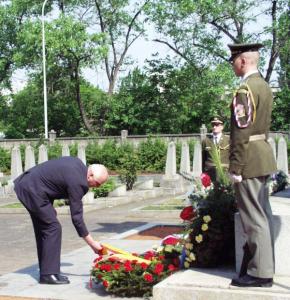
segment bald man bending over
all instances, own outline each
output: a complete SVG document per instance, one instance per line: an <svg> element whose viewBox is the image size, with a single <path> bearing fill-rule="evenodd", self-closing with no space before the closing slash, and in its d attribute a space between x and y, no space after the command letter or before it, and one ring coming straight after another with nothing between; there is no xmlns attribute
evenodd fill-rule
<svg viewBox="0 0 290 300"><path fill-rule="evenodd" d="M61 237L62 231L61 226L57 218L53 203L55 199L68 199L71 213L72 222L79 236L82 237L95 253L98 253L102 248L101 244L92 238L87 229L83 219L83 209L82 198L88 191L90 187L98 187L108 180L108 171L103 165L95 164L86 167L80 159L73 157L64 157L48 161L31 168L14 180L15 187L14 188L18 198L28 211L31 217L34 229L37 247L40 275L39 283L44 284L69 284L68 278L60 273Z"/></svg>

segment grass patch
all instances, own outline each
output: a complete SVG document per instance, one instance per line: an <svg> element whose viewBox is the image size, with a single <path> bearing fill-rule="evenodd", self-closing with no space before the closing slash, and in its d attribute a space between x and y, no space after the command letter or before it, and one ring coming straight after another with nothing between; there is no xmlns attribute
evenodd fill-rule
<svg viewBox="0 0 290 300"><path fill-rule="evenodd" d="M11 203L9 204L7 204L0 207L2 208L24 208L24 206L20 203Z"/></svg>
<svg viewBox="0 0 290 300"><path fill-rule="evenodd" d="M150 205L142 208L141 210L147 210L145 211L152 210L180 210L184 208L184 205L169 205L163 204L161 205Z"/></svg>
<svg viewBox="0 0 290 300"><path fill-rule="evenodd" d="M12 203L1 206L0 208L24 208L24 206L20 202L18 203ZM65 200L55 200L53 205L55 208L65 206L66 204L65 205Z"/></svg>
<svg viewBox="0 0 290 300"><path fill-rule="evenodd" d="M175 198L167 200L161 204L164 205L172 205L183 206L184 208L184 203L185 199L173 199Z"/></svg>
<svg viewBox="0 0 290 300"><path fill-rule="evenodd" d="M56 207L54 208L66 206L65 200L61 199L59 200L54 200L53 206Z"/></svg>

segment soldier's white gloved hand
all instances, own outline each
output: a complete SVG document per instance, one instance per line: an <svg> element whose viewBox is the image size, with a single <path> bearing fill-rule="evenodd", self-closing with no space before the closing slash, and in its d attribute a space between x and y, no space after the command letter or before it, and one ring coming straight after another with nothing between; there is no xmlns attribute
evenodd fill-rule
<svg viewBox="0 0 290 300"><path fill-rule="evenodd" d="M241 175L237 175L232 173L229 173L229 177L232 183L238 183L242 181L242 177Z"/></svg>

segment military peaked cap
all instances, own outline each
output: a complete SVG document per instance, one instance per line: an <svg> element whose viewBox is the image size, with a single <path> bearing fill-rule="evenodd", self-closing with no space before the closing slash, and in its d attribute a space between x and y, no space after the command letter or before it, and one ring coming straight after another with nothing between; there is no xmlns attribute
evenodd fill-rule
<svg viewBox="0 0 290 300"><path fill-rule="evenodd" d="M211 122L211 124L223 124L223 122L222 118L218 117L214 117Z"/></svg>
<svg viewBox="0 0 290 300"><path fill-rule="evenodd" d="M254 43L256 44L229 44L228 47L229 47L231 52L231 56L229 59L229 61L233 61L235 57L241 54L241 53L248 52L255 52L259 50L259 49L263 47L263 44L259 43Z"/></svg>

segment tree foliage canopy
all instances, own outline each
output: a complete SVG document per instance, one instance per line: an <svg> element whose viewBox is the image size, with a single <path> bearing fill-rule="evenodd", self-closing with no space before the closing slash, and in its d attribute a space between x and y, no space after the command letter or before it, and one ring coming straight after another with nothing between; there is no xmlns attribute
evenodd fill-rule
<svg viewBox="0 0 290 300"><path fill-rule="evenodd" d="M196 132L204 122L207 126L213 114L220 114L227 118L229 114L228 106L231 100L231 91L237 83L227 59L229 55L227 43L246 42L261 42L266 45L262 53L261 67L267 81L274 83L276 90L274 104L272 130L287 130L289 121L289 29L289 0L261 0L258 7L253 0L145 0L141 1L129 0L69 0L53 0L46 3L45 10L45 27L49 130L54 129L61 136L92 134L119 134L121 129L128 129L131 134L160 133L183 133ZM4 0L0 5L0 131L4 131L7 137L37 137L43 133L43 96L41 14L43 0ZM148 24L155 28L156 34L153 41L166 45L171 55L163 59L157 54L142 67L132 67L133 62L128 55L130 47L141 37L148 35ZM106 92L94 87L84 79L84 72L87 68L100 70L102 64L109 84ZM21 91L13 92L11 84L14 72L19 68L27 70L28 78L26 87ZM132 70L120 80L120 72L128 68Z"/></svg>

